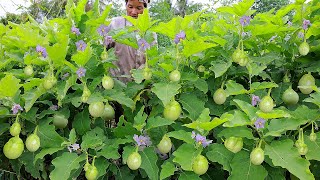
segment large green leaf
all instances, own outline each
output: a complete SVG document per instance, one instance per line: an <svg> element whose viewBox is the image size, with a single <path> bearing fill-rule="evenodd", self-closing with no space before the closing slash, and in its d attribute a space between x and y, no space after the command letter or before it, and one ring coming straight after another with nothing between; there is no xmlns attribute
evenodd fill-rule
<svg viewBox="0 0 320 180"><path fill-rule="evenodd" d="M194 142L194 140L192 138L192 134L191 132L187 132L183 130L178 130L180 131L172 131L168 133L167 132L168 137L173 137L173 138L185 141L186 143L193 144Z"/></svg>
<svg viewBox="0 0 320 180"><path fill-rule="evenodd" d="M174 123L174 121L165 119L165 118L160 117L162 116L158 116L156 117L152 117L147 120L147 123L145 128L146 130L158 127L170 125Z"/></svg>
<svg viewBox="0 0 320 180"><path fill-rule="evenodd" d="M225 73L226 73L229 68L232 64L232 61L214 60L216 61L211 61L211 67L209 69L214 72L215 76L215 78L217 78L221 76Z"/></svg>
<svg viewBox="0 0 320 180"><path fill-rule="evenodd" d="M105 96L106 95L108 100L114 101L118 101L117 102L130 108L133 109L135 105L134 101L125 94L125 93L118 90L111 89L113 90L109 90L105 92Z"/></svg>
<svg viewBox="0 0 320 180"><path fill-rule="evenodd" d="M24 93L23 97L25 100L25 107L24 107L27 113L30 109L31 109L33 105L39 97L46 93L47 92L42 85L41 85L36 88L32 90L25 92L25 95Z"/></svg>
<svg viewBox="0 0 320 180"><path fill-rule="evenodd" d="M61 147L61 143L65 141L64 140L55 130L55 126L53 125L49 125L49 124L51 121L51 119L44 119L40 121L38 131L38 135L40 139L42 149L43 148L54 148Z"/></svg>
<svg viewBox="0 0 320 180"><path fill-rule="evenodd" d="M220 12L225 12L235 15L239 16L248 15L252 15L247 13L246 13L250 8L253 5L254 1L255 0L245 0L237 4L233 4L231 8L231 6L223 7L221 7L217 9L219 13Z"/></svg>
<svg viewBox="0 0 320 180"><path fill-rule="evenodd" d="M140 110L134 118L134 122L133 127L134 127L139 131L143 131L141 130L145 127L146 123L146 120L148 116L148 115L144 113L144 108L146 107L142 106Z"/></svg>
<svg viewBox="0 0 320 180"><path fill-rule="evenodd" d="M174 156L173 162L178 163L181 167L184 170L188 171L192 171L192 166L194 159L198 156L199 152L195 149L194 145L188 144L182 144L177 150L173 152L173 156Z"/></svg>
<svg viewBox="0 0 320 180"><path fill-rule="evenodd" d="M242 94L246 94L248 91L240 84L239 84L232 80L229 80L226 84L226 89L225 89L227 96L236 95Z"/></svg>
<svg viewBox="0 0 320 180"><path fill-rule="evenodd" d="M81 149L86 149L90 148L94 149L98 147L102 146L103 142L108 138L104 135L104 131L99 127L96 127L96 128L92 130L87 132L82 138Z"/></svg>
<svg viewBox="0 0 320 180"><path fill-rule="evenodd" d="M152 92L156 94L158 98L162 101L163 105L165 106L173 99L175 95L179 93L179 90L181 87L182 86L176 83L171 83L171 82L169 83L155 83L152 88Z"/></svg>
<svg viewBox="0 0 320 180"><path fill-rule="evenodd" d="M308 102L316 104L320 109L320 92L316 92L311 94L310 93L310 97L303 100L304 102Z"/></svg>
<svg viewBox="0 0 320 180"><path fill-rule="evenodd" d="M200 180L202 179L198 176L200 175L198 175L193 172L188 172L185 171L181 172L181 173L178 180Z"/></svg>
<svg viewBox="0 0 320 180"><path fill-rule="evenodd" d="M50 179L55 180L68 179L72 170L74 170L80 168L80 164L78 164L86 159L86 155L84 154L83 154L79 156L75 153L64 152L61 156L59 156L52 160L52 164L56 167L55 168L50 174Z"/></svg>
<svg viewBox="0 0 320 180"><path fill-rule="evenodd" d="M234 156L234 153L225 148L223 144L219 144L215 143L209 146L209 149L207 153L206 152L206 156L210 161L215 162L217 162L223 166L223 169L228 171L231 172L231 169L230 164Z"/></svg>
<svg viewBox="0 0 320 180"><path fill-rule="evenodd" d="M40 178L40 161L34 161L35 157L35 154L31 152L24 152L19 158L19 159L25 167L25 170L31 174L33 178Z"/></svg>
<svg viewBox="0 0 320 180"><path fill-rule="evenodd" d="M11 74L7 74L5 77L0 80L0 98L9 97L14 97L17 92L21 86L19 83L21 81L15 77Z"/></svg>
<svg viewBox="0 0 320 180"><path fill-rule="evenodd" d="M153 148L145 148L144 150L140 152L141 156L141 158L142 162L140 168L145 170L149 178L149 179L154 180L158 180L159 178L159 169L157 165L158 156L157 155Z"/></svg>
<svg viewBox="0 0 320 180"><path fill-rule="evenodd" d="M291 173L297 177L301 179L307 180L311 179L310 180L314 179L314 177L309 168L310 164L311 163L307 160L301 157L296 148L293 147L293 143L294 144L292 140L287 139L285 140L277 141L273 141L269 146L268 143L265 147L265 155L269 156L269 157L272 161L272 163L276 166L280 166L283 168L285 168Z"/></svg>
<svg viewBox="0 0 320 180"><path fill-rule="evenodd" d="M83 51L78 51L73 55L72 55L71 59L79 66L85 66L85 64L89 61L92 56L93 52L93 50L88 42L86 49Z"/></svg>
<svg viewBox="0 0 320 180"><path fill-rule="evenodd" d="M47 49L48 54L54 65L54 66L58 67L64 65L64 61L67 54L69 41L69 37L63 34L58 34L57 37L59 42L53 45L54 46L49 46Z"/></svg>
<svg viewBox="0 0 320 180"><path fill-rule="evenodd" d="M164 162L161 166L160 178L161 180L169 177L173 175L174 175L174 173L177 169L173 163L167 160L167 161Z"/></svg>
<svg viewBox="0 0 320 180"><path fill-rule="evenodd" d="M264 180L268 174L264 167L261 165L255 165L251 163L250 159L250 155L249 153L244 151L239 151L241 152L236 153L230 164L232 169L231 174L228 179L229 180L240 180L238 179L245 180Z"/></svg>
<svg viewBox="0 0 320 180"><path fill-rule="evenodd" d="M308 147L308 151L306 155L305 154L306 158L306 159L311 160L315 160L320 161L320 132L316 133L317 137L316 141L312 141L308 138L310 137L305 136L304 139L305 142Z"/></svg>
<svg viewBox="0 0 320 180"><path fill-rule="evenodd" d="M38 153L36 155L34 159L34 160L33 164L34 163L39 159L43 159L45 155L49 154L50 155L51 155L59 151L64 149L64 147L57 147L55 148L50 148L40 149L42 150Z"/></svg>
<svg viewBox="0 0 320 180"><path fill-rule="evenodd" d="M218 135L218 137L223 137L227 138L232 137L241 137L251 139L255 139L255 138L252 133L252 129L251 129L247 127L242 126L240 127L226 128L221 131Z"/></svg>
<svg viewBox="0 0 320 180"><path fill-rule="evenodd" d="M291 116L287 111L278 109L275 109L270 112L268 113L265 113L259 110L258 112L257 110L257 115L262 118L265 119L270 119L283 118L287 118Z"/></svg>
<svg viewBox="0 0 320 180"><path fill-rule="evenodd" d="M88 109L86 109L81 112L75 115L74 120L72 124L72 125L75 129L77 133L77 134L82 135L84 135L88 130L89 132L90 128L91 120L89 116L89 112Z"/></svg>
<svg viewBox="0 0 320 180"><path fill-rule="evenodd" d="M260 90L274 88L278 87L279 86L275 83L271 82L255 82L251 84L251 90L250 88L249 93L252 93L258 90Z"/></svg>
<svg viewBox="0 0 320 180"><path fill-rule="evenodd" d="M239 126L250 125L251 123L249 118L244 112L237 110L235 110L232 118L228 121L223 124L224 127L235 127Z"/></svg>
<svg viewBox="0 0 320 180"><path fill-rule="evenodd" d="M76 84L77 78L77 76L76 75L72 75L65 81L66 82L61 84L61 89L60 86L58 86L57 91L58 96L58 100L60 101L65 98L66 95L70 87L71 87Z"/></svg>
<svg viewBox="0 0 320 180"><path fill-rule="evenodd" d="M197 40L189 41L184 41L184 50L183 48L182 52L186 58L195 54L203 51L209 48L216 46L216 44L206 42L200 38L195 39Z"/></svg>
<svg viewBox="0 0 320 180"><path fill-rule="evenodd" d="M184 93L184 95L183 93L179 99L179 103L180 101L184 110L185 109L188 113L188 117L193 121L197 119L201 113L205 108L204 109L205 102L199 99L196 95L197 94L188 94Z"/></svg>
<svg viewBox="0 0 320 180"><path fill-rule="evenodd" d="M106 176L106 171L108 167L109 167L111 163L108 161L107 161L103 158L98 158L96 159L95 160L95 165L98 171L98 174L97 179L99 179L99 177L102 177ZM101 178L103 179L105 178Z"/></svg>
<svg viewBox="0 0 320 180"><path fill-rule="evenodd" d="M251 120L257 117L256 116L257 109L253 106L247 102L241 100L235 99L233 100L242 111L247 114L250 119Z"/></svg>

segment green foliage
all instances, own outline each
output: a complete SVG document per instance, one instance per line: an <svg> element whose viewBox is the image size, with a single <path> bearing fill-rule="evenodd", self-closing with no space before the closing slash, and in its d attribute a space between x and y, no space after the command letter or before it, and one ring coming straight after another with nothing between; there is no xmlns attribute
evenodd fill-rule
<svg viewBox="0 0 320 180"><path fill-rule="evenodd" d="M117 14L116 9L120 4L111 5L111 0L107 2L81 0L77 1L52 1L52 9L43 9L48 18L41 19L31 14L19 24L8 22L0 25L0 146L2 150L10 136L10 126L18 121L23 129L19 135L24 143L32 132L40 137L40 149L31 153L26 150L16 160L8 160L6 154L0 154L0 169L13 174L11 179L83 179L88 163L96 166L98 179L213 179L285 179L289 173L301 179L319 179L319 132L313 133L318 127L320 100L319 92L320 54L319 2L315 0L308 3L297 2L282 6L283 1L260 5L261 1L245 0L237 4L218 8L214 11L198 11L201 7L196 4L187 4L185 0L179 0L176 8L167 0L152 1L150 10L146 10L137 19L125 17L133 25L117 30L112 29L108 33L114 41L139 49L138 40L143 37L152 47L144 52L140 48L138 53L146 57L146 62L126 76L129 82L121 82L122 77L113 77L114 85L112 89L105 89L101 83L104 76L113 76L109 68L117 68L117 51L113 49L105 51L104 38L96 30L102 25L109 26L111 17ZM110 119L94 114L104 114L104 108L93 109L98 113L92 114L92 102L108 104L114 109L115 117ZM266 153L262 165L252 165L249 151L259 147ZM208 171L199 177L194 161L200 154L209 160ZM299 101L293 105L287 105L281 97L289 86L299 95ZM316 79L310 86L310 93L301 92L300 77L309 73ZM268 95L275 101L269 104L270 112L264 112L258 100ZM140 153L141 161L137 170L131 170L133 162L127 158L134 152ZM223 89L226 94L223 102L219 104L213 96L217 89ZM308 43L310 50L305 56L298 53L301 42ZM179 81L174 82L169 78L172 71L178 71L182 74ZM168 154L160 154L163 136L167 139ZM84 51L78 51L75 44L81 40L88 44ZM145 78L144 71L147 67L153 73L151 78ZM158 32L158 46L153 42L151 35ZM312 22L305 31L302 26L304 19ZM243 16L251 16L250 23L241 23ZM71 27L79 29L80 35L71 31ZM85 68L86 74L77 72L80 67ZM59 7L63 11L56 13L59 17L52 16ZM168 106L171 102L179 103L172 106ZM301 147L309 150L302 152Z"/></svg>

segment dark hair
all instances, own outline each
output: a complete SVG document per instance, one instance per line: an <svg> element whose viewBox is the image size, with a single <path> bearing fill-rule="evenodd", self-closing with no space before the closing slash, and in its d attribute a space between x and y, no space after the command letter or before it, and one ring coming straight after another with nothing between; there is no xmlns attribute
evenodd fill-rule
<svg viewBox="0 0 320 180"><path fill-rule="evenodd" d="M146 8L147 7L147 3L144 3L144 7ZM126 5L128 2L128 0L125 0ZM148 0L148 3L150 3L150 0Z"/></svg>

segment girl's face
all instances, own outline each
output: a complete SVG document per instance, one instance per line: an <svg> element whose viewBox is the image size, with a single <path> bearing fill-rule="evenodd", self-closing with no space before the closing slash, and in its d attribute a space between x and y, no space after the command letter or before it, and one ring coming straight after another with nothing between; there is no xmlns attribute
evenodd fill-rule
<svg viewBox="0 0 320 180"><path fill-rule="evenodd" d="M128 0L128 3L127 1L126 7L127 15L132 17L134 18L138 18L138 14L142 14L143 12L144 7L144 3L143 2L139 2L139 0Z"/></svg>

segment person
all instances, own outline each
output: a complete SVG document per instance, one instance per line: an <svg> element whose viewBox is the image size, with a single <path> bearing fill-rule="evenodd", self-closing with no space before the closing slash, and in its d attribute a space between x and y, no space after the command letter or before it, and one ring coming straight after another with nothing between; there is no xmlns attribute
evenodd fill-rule
<svg viewBox="0 0 320 180"><path fill-rule="evenodd" d="M132 81L132 79L130 71L133 69L140 69L144 67L145 61L145 56L138 50L130 46L116 42L112 40L112 42L107 48L107 49L111 48L115 48L115 54L119 60L113 62L116 68L111 68L109 72L112 76L117 78L121 81L125 83ZM125 0L126 10L127 15L138 19L138 15L143 13L144 9L147 8L148 4L151 0ZM109 26L110 30L118 30L126 27L127 26L133 26L128 20L121 16L119 17L112 18L111 22ZM157 37L156 33L153 33L153 40L154 38L153 44L157 44Z"/></svg>

